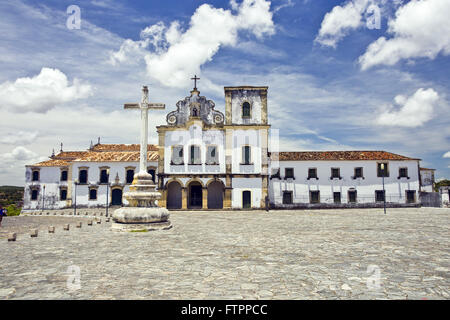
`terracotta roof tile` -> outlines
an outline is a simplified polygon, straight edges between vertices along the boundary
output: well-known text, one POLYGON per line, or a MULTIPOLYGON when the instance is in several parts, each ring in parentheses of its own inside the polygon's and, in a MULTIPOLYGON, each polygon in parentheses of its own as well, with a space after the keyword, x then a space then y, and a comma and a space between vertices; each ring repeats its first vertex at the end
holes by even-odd
MULTIPOLYGON (((93 146, 93 147, 90 151, 102 152, 109 151, 139 151, 140 149, 140 145, 138 144, 97 144, 93 146)), ((158 146, 150 144, 149 143, 147 151, 158 151, 158 146)))
MULTIPOLYGON (((342 161, 349 160, 353 161, 358 160, 419 160, 421 159, 411 158, 396 154, 384 151, 309 151, 305 152, 279 152, 279 161, 342 161)), ((270 156, 273 157, 273 154, 270 156)))
MULTIPOLYGON (((119 151, 115 152, 107 151, 98 152, 94 151, 92 152, 88 152, 81 157, 73 161, 80 162, 138 162, 140 153, 138 152, 128 152, 119 151)), ((148 161, 157 161, 159 157, 158 156, 158 152, 154 151, 148 153, 148 161)))
POLYGON ((67 166, 70 164, 70 161, 63 160, 57 159, 51 159, 49 160, 43 161, 36 164, 32 165, 32 167, 42 167, 67 166))

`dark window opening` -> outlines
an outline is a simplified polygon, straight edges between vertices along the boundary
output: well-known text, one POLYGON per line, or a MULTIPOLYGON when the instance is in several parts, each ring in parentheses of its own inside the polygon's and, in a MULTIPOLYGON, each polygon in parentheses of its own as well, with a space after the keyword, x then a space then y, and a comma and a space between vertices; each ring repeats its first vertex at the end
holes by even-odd
POLYGON ((243 160, 243 164, 250 164, 250 146, 244 146, 244 150, 243 155, 244 159, 243 160))
POLYGON ((332 168, 331 171, 331 179, 336 179, 334 178, 341 179, 340 173, 340 169, 338 168, 332 168))
POLYGON ((97 190, 95 189, 90 189, 89 192, 89 200, 97 200, 97 190))
POLYGON ((351 203, 356 203, 357 201, 357 192, 355 191, 349 191, 348 194, 348 202, 351 203))
POLYGON ((320 192, 318 191, 310 191, 310 203, 315 204, 315 203, 319 203, 320 201, 320 192))
POLYGON ((293 202, 292 195, 293 195, 292 191, 284 191, 283 194, 283 204, 292 204, 293 202))
POLYGON ((359 178, 363 178, 363 168, 361 167, 356 167, 354 170, 354 177, 353 177, 354 179, 359 178))
POLYGON ((294 178, 294 169, 292 168, 285 168, 285 178, 294 178))
POLYGON ((375 197, 377 202, 380 202, 385 201, 385 191, 383 190, 376 190, 375 193, 375 197))
POLYGON ((245 118, 250 118, 251 116, 251 107, 249 103, 248 102, 244 102, 242 108, 242 117, 245 118))
POLYGON ((408 169, 406 168, 399 168, 399 177, 397 178, 408 178, 408 169))
POLYGON ((32 181, 39 181, 39 171, 35 170, 37 171, 33 171, 32 174, 32 181))
POLYGON ((131 184, 133 182, 134 176, 134 170, 132 169, 130 169, 126 171, 126 182, 127 184, 131 184))
POLYGON ((32 190, 31 193, 31 200, 37 200, 38 198, 38 190, 32 190))
POLYGON ((388 163, 378 163, 377 166, 377 176, 380 177, 389 177, 388 163), (384 164, 384 171, 382 168, 382 164, 384 164))
POLYGON ((87 182, 87 170, 80 170, 79 173, 79 183, 82 184, 86 184, 87 182))
POLYGON ((333 193, 334 203, 339 204, 341 203, 341 193, 339 192, 335 192, 333 193))
POLYGON ((317 169, 315 168, 309 168, 308 171, 308 180, 311 179, 317 179, 317 169))
POLYGON ((62 170, 64 171, 61 171, 61 181, 67 181, 68 179, 68 172, 66 170, 62 170))
POLYGON ((67 200, 67 190, 65 189, 61 189, 60 192, 60 200, 63 200, 61 201, 67 200))
POLYGON ((413 190, 407 190, 406 193, 407 199, 407 203, 413 203, 417 202, 415 200, 415 196, 416 192, 413 190))
POLYGON ((155 169, 148 169, 147 173, 148 172, 152 177, 152 180, 154 184, 156 180, 155 181, 156 173, 155 169))
POLYGON ((102 169, 100 173, 100 183, 104 183, 105 184, 109 182, 109 177, 107 169, 102 169))

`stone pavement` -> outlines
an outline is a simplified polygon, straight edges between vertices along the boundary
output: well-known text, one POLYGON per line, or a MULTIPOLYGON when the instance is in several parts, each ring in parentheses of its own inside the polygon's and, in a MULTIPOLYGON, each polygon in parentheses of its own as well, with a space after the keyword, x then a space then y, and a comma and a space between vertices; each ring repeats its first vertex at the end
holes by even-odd
MULTIPOLYGON (((62 226, 57 226, 54 235, 41 230, 37 239, 19 231, 16 243, 0 238, 0 299, 448 299, 450 292, 450 209, 411 208, 407 209, 389 209, 386 217, 381 209, 325 210, 253 212, 171 212, 174 228, 167 231, 128 233, 113 232, 103 216, 101 224, 87 225, 87 218, 72 217, 71 231, 63 231, 62 226), (75 228, 75 220, 84 221, 81 229, 75 228)), ((55 224, 53 220, 62 217, 18 217, 25 225, 28 219, 42 219, 42 225, 55 224)))

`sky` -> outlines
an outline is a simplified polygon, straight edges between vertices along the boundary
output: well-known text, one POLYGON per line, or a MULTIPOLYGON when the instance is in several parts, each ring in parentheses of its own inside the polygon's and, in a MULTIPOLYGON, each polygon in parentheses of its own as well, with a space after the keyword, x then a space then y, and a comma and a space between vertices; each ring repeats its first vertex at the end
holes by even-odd
POLYGON ((85 150, 100 137, 102 143, 139 143, 139 113, 135 110, 123 110, 123 103, 140 101, 142 85, 149 85, 150 101, 166 103, 166 111, 151 111, 149 121, 150 143, 157 143, 156 126, 165 124, 165 114, 174 110, 176 102, 187 96, 194 85, 190 78, 196 75, 200 78, 197 86, 203 95, 215 102, 217 110, 224 112, 224 86, 268 86, 268 113, 272 130, 279 130, 280 151, 343 150, 382 150, 421 159, 421 166, 436 169, 436 179, 450 178, 450 86, 449 81, 450 71, 450 0, 358 0, 336 1, 314 0, 151 1, 85 0, 14 1, 0 0, 0 185, 25 185, 25 165, 48 159, 54 149, 57 154, 62 142, 64 151, 85 150))

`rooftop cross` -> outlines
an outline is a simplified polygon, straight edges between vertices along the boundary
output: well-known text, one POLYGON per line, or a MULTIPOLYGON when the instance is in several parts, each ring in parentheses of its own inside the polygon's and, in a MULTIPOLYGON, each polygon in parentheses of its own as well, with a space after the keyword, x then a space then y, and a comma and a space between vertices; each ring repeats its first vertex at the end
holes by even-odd
POLYGON ((148 134, 148 109, 165 109, 165 104, 161 103, 148 103, 148 87, 144 85, 142 90, 143 94, 141 103, 128 103, 124 104, 124 109, 141 109, 141 128, 140 151, 140 167, 139 169, 140 173, 147 173, 148 134))
POLYGON ((194 78, 191 78, 191 80, 194 80, 194 90, 197 90, 197 85, 196 87, 197 80, 200 80, 200 78, 198 78, 195 74, 194 78))

